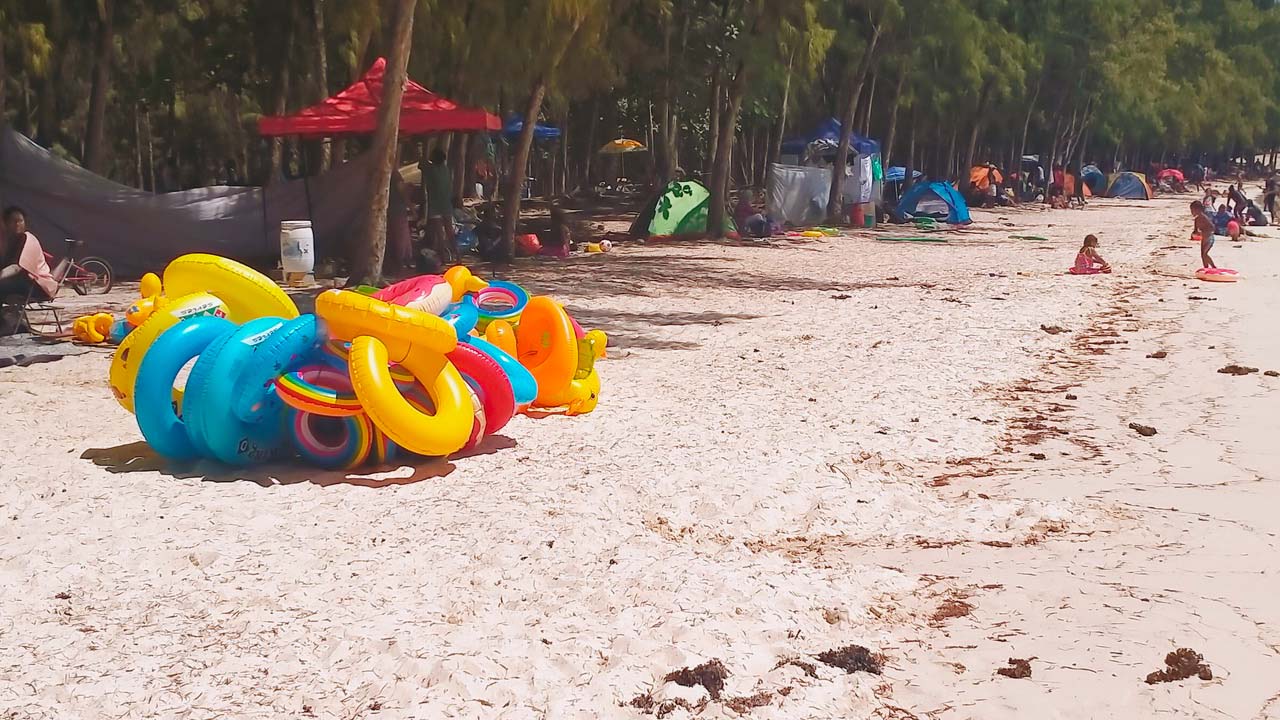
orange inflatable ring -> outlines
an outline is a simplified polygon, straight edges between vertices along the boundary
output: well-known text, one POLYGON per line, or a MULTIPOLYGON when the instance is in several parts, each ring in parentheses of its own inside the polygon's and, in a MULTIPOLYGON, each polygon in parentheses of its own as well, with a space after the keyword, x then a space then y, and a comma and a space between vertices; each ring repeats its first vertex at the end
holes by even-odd
POLYGON ((578 345, 572 322, 566 312, 550 297, 536 296, 530 299, 521 316, 521 320, 515 331, 519 362, 531 372, 537 382, 538 392, 533 405, 540 407, 558 407, 567 404, 572 398, 571 387, 578 365, 578 345))

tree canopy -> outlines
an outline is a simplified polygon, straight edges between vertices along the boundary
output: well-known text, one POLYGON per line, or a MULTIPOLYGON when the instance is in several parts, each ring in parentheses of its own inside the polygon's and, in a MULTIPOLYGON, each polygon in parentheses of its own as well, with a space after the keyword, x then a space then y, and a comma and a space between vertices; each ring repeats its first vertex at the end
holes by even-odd
MULTIPOLYGON (((625 171, 664 181, 679 170, 704 178, 721 206, 730 186, 759 185, 784 136, 802 133, 830 116, 882 141, 886 161, 953 176, 973 162, 1011 163, 1023 152, 1037 152, 1067 164, 1089 159, 1104 163, 1209 155, 1248 157, 1280 147, 1280 7, 1272 0, 735 0, 416 0, 408 72, 419 83, 462 102, 551 122, 564 128, 561 145, 549 148, 522 137, 496 152, 461 138, 450 146, 453 163, 470 165, 468 154, 487 152, 506 164, 533 163, 545 193, 569 191, 617 175, 623 164, 594 154, 604 141, 621 136, 639 138, 651 150, 625 171)), ((392 47, 392 0, 0 0, 0 118, 55 152, 122 182, 160 191, 223 182, 265 183, 282 173, 323 167, 330 154, 346 155, 364 149, 366 140, 317 145, 265 141, 256 135, 257 117, 296 110, 346 86, 392 47)))

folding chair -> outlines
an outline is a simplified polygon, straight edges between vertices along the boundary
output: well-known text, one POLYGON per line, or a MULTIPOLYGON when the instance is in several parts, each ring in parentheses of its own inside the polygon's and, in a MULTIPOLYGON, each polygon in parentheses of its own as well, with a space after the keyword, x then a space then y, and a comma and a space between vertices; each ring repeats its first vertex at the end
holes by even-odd
MULTIPOLYGON (((14 295, 0 299, 0 305, 9 305, 18 308, 18 322, 17 331, 24 329, 33 334, 44 336, 60 336, 65 334, 61 314, 63 308, 55 303, 71 265, 69 258, 56 263, 53 256, 45 252, 45 261, 51 266, 51 274, 57 285, 52 299, 46 299, 42 290, 33 283, 25 297, 14 295), (52 325, 57 328, 56 333, 48 333, 37 331, 30 321, 31 312, 44 313, 53 319, 52 325)), ((51 324, 46 322, 41 325, 51 324)))

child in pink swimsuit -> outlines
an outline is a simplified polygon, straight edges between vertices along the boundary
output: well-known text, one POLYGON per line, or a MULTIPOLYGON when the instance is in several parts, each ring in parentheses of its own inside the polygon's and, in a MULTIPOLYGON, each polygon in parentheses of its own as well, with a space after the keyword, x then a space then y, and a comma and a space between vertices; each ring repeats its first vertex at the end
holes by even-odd
POLYGON ((1082 247, 1078 253, 1072 270, 1073 274, 1087 274, 1110 273, 1112 268, 1097 251, 1099 244, 1098 238, 1091 234, 1086 236, 1082 247))

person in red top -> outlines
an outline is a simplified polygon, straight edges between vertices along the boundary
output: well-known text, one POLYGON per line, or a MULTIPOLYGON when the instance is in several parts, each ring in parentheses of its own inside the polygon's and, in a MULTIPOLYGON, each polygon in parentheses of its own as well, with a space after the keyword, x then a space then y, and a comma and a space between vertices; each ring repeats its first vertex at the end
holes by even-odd
POLYGON ((3 211, 3 232, 0 236, 0 296, 11 295, 27 295, 33 288, 38 289, 44 300, 52 300, 57 290, 57 283, 45 259, 43 249, 35 235, 26 231, 26 215, 19 207, 11 206, 3 211))

